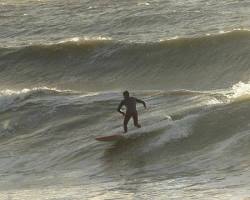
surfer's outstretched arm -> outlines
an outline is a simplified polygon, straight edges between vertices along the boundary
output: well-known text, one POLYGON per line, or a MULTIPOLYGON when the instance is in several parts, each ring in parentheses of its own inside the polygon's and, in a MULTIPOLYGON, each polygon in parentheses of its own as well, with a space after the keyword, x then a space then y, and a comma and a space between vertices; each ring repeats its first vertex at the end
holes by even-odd
POLYGON ((124 103, 125 102, 121 101, 117 109, 117 111, 123 115, 125 115, 125 113, 121 111, 121 109, 124 104, 124 103))
POLYGON ((136 102, 143 104, 144 108, 146 108, 146 103, 142 100, 136 98, 136 102))

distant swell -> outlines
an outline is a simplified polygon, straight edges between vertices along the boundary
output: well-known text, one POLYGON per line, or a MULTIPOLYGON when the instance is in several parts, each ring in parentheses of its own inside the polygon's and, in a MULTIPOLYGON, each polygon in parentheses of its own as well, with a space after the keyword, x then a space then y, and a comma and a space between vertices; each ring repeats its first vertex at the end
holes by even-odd
POLYGON ((121 88, 146 89, 206 89, 227 87, 239 81, 248 81, 250 73, 249 67, 250 61, 250 32, 241 30, 227 33, 196 38, 180 38, 152 43, 125 43, 109 40, 88 40, 66 41, 61 43, 51 44, 44 44, 15 48, 0 48, 0 53, 1 89, 13 87, 19 88, 28 87, 37 87, 44 85, 51 87, 68 88, 72 89, 92 91, 97 90, 107 90, 121 88))

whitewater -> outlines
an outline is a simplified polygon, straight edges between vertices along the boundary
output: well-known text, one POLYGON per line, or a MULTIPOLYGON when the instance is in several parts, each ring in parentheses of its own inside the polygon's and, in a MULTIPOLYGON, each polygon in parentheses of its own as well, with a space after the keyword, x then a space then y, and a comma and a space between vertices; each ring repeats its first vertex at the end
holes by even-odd
POLYGON ((139 1, 74 1, 27 0, 23 1, 11 0, 0 0, 0 199, 6 200, 33 199, 38 200, 119 199, 232 200, 246 200, 250 198, 250 66, 250 3, 246 0, 239 1, 223 0, 219 2, 214 0, 165 1, 161 0, 139 1), (100 142, 95 140, 96 136, 122 133, 123 118, 116 110, 122 98, 123 90, 129 90, 131 95, 144 100, 148 104, 146 110, 138 104, 139 121, 143 127, 137 130, 130 121, 125 139, 114 142, 100 142))

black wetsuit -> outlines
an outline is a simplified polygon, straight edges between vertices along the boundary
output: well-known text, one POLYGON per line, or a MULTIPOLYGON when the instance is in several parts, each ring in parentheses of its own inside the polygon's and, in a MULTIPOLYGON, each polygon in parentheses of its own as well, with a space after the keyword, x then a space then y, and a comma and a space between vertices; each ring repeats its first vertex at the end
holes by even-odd
POLYGON ((142 126, 139 124, 138 123, 138 115, 136 107, 136 103, 142 103, 146 108, 146 106, 145 102, 139 99, 132 97, 128 97, 121 101, 121 102, 118 107, 118 112, 120 112, 121 107, 124 105, 126 107, 126 111, 124 119, 124 132, 127 132, 127 125, 131 117, 133 117, 134 125, 139 128, 142 126))

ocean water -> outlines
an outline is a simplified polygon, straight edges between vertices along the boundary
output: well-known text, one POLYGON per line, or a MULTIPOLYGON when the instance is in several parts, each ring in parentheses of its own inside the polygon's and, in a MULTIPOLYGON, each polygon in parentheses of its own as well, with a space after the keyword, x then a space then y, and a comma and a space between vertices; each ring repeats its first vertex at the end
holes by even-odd
POLYGON ((0 200, 24 200, 28 199, 41 200, 123 199, 226 200, 250 200, 250 29, 250 2, 246 0, 139 0, 135 1, 99 0, 92 1, 84 0, 0 0, 0 200), (95 141, 96 136, 122 132, 122 117, 116 110, 124 90, 129 90, 132 95, 145 100, 148 106, 147 110, 138 105, 139 119, 142 129, 135 129, 130 121, 129 130, 124 140, 108 143, 95 141))

